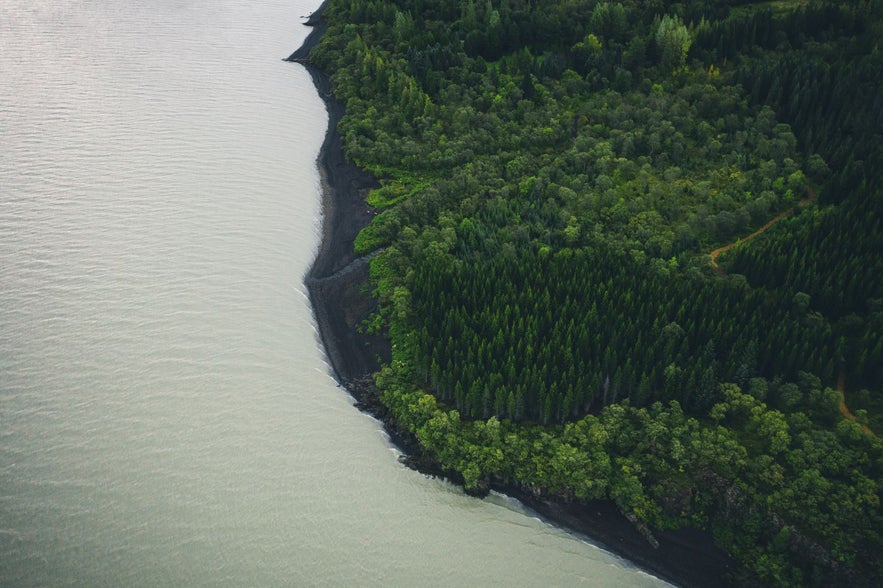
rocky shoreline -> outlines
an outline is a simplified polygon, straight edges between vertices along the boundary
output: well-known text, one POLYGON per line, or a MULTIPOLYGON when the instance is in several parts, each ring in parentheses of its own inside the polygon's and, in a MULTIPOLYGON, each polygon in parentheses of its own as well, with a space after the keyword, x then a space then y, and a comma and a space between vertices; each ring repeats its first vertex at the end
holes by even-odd
MULTIPOLYGON (((313 28, 303 45, 285 60, 301 63, 306 67, 328 111, 329 125, 318 159, 322 191, 323 217, 322 239, 317 256, 305 279, 322 342, 337 380, 356 399, 358 406, 383 422, 394 443, 406 454, 406 464, 425 473, 446 475, 431 458, 423 454, 415 439, 408 433, 397 428, 378 399, 370 377, 390 355, 389 344, 381 337, 358 332, 357 327, 377 306, 368 289, 368 256, 358 257, 352 245, 358 232, 370 223, 375 213, 364 203, 367 190, 378 185, 376 178, 346 160, 337 126, 344 112, 343 104, 332 96, 330 78, 309 62, 309 54, 327 28, 322 16, 327 0, 303 23, 313 28)), ((495 482, 491 488, 514 497, 551 522, 586 537, 667 581, 684 586, 724 586, 736 584, 736 562, 713 544, 707 533, 691 529, 655 533, 656 546, 609 501, 595 501, 587 503, 568 502, 534 494, 530 489, 495 482)))

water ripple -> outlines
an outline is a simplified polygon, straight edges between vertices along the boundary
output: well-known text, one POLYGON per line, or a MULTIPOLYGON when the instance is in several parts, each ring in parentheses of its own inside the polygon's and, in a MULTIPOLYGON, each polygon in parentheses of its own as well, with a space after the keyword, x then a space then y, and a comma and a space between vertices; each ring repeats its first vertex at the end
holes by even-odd
POLYGON ((474 500, 444 482, 425 478, 399 465, 374 420, 357 412, 323 360, 302 279, 315 253, 320 230, 316 158, 325 130, 326 114, 304 69, 281 61, 308 33, 297 17, 316 8, 319 0, 146 0, 139 2, 63 0, 5 0, 0 6, 0 137, 0 508, 0 584, 20 586, 380 585, 577 584, 589 576, 595 585, 653 584, 621 561, 509 508, 474 500))

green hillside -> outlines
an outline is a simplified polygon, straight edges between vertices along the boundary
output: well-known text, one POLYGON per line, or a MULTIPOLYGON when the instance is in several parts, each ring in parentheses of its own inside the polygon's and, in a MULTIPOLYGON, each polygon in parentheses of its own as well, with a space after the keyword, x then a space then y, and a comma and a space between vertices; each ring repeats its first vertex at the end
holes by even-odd
POLYGON ((742 564, 737 583, 788 585, 873 585, 883 574, 883 444, 874 432, 883 433, 883 26, 882 0, 739 2, 488 0, 331 0, 323 16, 330 26, 310 59, 328 73, 347 111, 339 126, 348 156, 382 181, 367 201, 380 212, 355 242, 360 254, 384 249, 371 260, 371 283, 382 310, 369 327, 384 331, 393 345, 392 361, 375 376, 384 402, 441 465, 478 493, 495 480, 566 500, 610 499, 651 529, 701 527, 742 564))

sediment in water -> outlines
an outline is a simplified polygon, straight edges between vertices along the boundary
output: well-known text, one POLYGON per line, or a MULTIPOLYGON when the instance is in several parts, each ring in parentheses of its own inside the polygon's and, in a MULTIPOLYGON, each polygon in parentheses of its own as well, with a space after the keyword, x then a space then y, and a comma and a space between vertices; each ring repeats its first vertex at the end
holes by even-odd
MULTIPOLYGON (((306 67, 328 111, 328 128, 318 159, 322 193, 323 229, 318 254, 305 279, 320 335, 327 356, 338 382, 350 392, 360 406, 382 421, 393 440, 406 455, 406 463, 426 473, 445 474, 431 456, 424 455, 413 436, 395 426, 378 398, 370 377, 390 355, 389 343, 384 338, 359 332, 357 326, 376 308, 368 289, 368 256, 357 257, 353 245, 357 233, 370 223, 375 213, 365 202, 366 191, 379 185, 375 178, 346 159, 337 125, 344 113, 343 104, 332 95, 330 78, 309 61, 309 55, 328 26, 322 18, 327 0, 303 23, 313 28, 303 45, 286 59, 306 67)), ((657 532, 657 548, 609 501, 573 502, 536 494, 528 488, 493 482, 491 488, 514 497, 551 522, 583 535, 664 579, 683 586, 727 586, 735 583, 736 562, 713 544, 709 534, 693 529, 657 532)))

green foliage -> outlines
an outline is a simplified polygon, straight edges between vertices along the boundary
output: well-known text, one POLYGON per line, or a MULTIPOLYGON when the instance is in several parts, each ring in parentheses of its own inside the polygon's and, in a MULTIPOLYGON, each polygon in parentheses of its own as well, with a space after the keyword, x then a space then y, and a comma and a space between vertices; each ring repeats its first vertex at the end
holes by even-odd
MULTIPOLYGON (((381 187, 371 190, 366 198, 366 202, 375 209, 387 208, 407 198, 412 197, 433 184, 433 179, 424 179, 409 173, 396 170, 390 172, 391 178, 380 179, 381 187)), ((383 175, 382 171, 378 169, 374 173, 379 176, 383 175)))
POLYGON ((692 38, 686 27, 678 16, 665 15, 660 21, 655 34, 655 39, 659 49, 661 62, 667 69, 675 69, 685 64, 687 55, 692 44, 692 38))
POLYGON ((393 361, 375 376, 386 406, 469 491, 482 492, 494 478, 570 499, 609 498, 657 529, 691 525, 707 529, 742 563, 751 582, 782 585, 860 584, 883 574, 880 499, 883 458, 880 441, 862 430, 865 421, 878 431, 883 418, 883 277, 881 99, 881 1, 744 3, 734 10, 725 2, 526 2, 522 0, 441 2, 334 0, 327 9, 328 31, 311 58, 332 75, 335 93, 347 106, 339 127, 349 157, 382 180, 367 202, 381 211, 355 241, 359 253, 384 249, 371 260, 371 280, 382 307, 370 328, 385 326, 393 345, 393 361), (776 216, 794 210, 794 214, 718 258, 723 277, 714 275, 707 252, 748 235, 776 216), (846 398, 860 422, 843 418, 835 385, 840 375, 846 381, 846 398), (808 182, 820 197, 804 207, 808 182))
POLYGON ((415 432, 423 445, 473 492, 487 488, 491 476, 530 487, 535 491, 583 500, 603 498, 613 500, 646 523, 663 529, 688 525, 709 525, 722 545, 748 564, 757 582, 802 585, 811 579, 828 584, 836 580, 839 567, 878 557, 881 541, 875 530, 883 522, 879 510, 879 477, 883 443, 849 427, 838 427, 837 432, 818 430, 799 417, 789 417, 742 392, 737 385, 723 385, 719 395, 723 400, 711 410, 715 425, 686 416, 676 401, 636 409, 627 403, 609 405, 596 416, 590 415, 558 429, 515 425, 510 421, 496 419, 464 421, 456 410, 445 410, 432 396, 421 392, 403 393, 402 379, 389 367, 376 376, 397 419, 415 432), (801 564, 795 553, 812 559, 801 564))
POLYGON ((833 381, 828 359, 834 355, 836 341, 823 323, 793 322, 793 303, 734 285, 725 287, 710 281, 695 282, 680 274, 663 271, 650 274, 626 254, 616 254, 601 247, 590 250, 564 250, 551 258, 528 254, 509 259, 504 257, 476 258, 446 270, 418 259, 408 282, 413 294, 414 311, 408 329, 415 333, 412 362, 438 397, 472 418, 527 419, 543 423, 566 420, 629 396, 639 407, 657 400, 677 400, 692 413, 703 414, 716 399, 716 382, 735 378, 743 382, 759 374, 796 378, 800 370, 809 370, 833 381), (776 357, 781 347, 807 351, 776 357), (737 325, 726 318, 733 315, 743 317, 737 325), (674 368, 675 375, 662 369, 667 365, 674 368), (816 353, 823 361, 811 363, 816 353), (764 358, 777 357, 774 363, 764 358))

